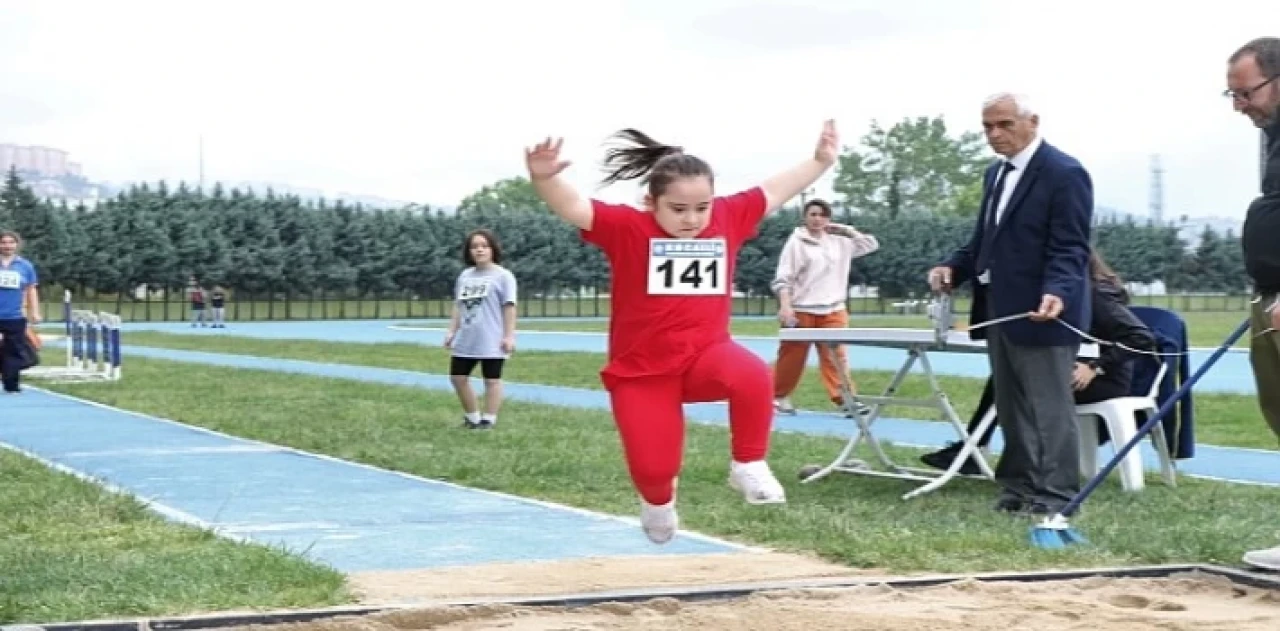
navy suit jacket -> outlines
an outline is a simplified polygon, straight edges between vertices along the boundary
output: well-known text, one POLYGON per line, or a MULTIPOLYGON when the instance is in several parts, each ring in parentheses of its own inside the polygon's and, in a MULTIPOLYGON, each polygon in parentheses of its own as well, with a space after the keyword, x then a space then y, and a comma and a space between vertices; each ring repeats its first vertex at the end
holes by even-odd
MULTIPOLYGON (((1081 330, 1088 331, 1091 319, 1091 294, 1088 270, 1092 217, 1094 203, 1091 178, 1079 161, 1043 141, 1028 163, 1014 189, 996 227, 988 259, 990 283, 984 286, 975 279, 983 270, 975 270, 978 252, 984 237, 985 211, 1003 160, 994 162, 984 174, 983 203, 970 241, 943 263, 951 268, 953 288, 973 280, 973 296, 970 325, 998 317, 1037 310, 1045 293, 1060 297, 1064 306, 1059 319, 1081 330)), ((1058 323, 1022 319, 997 325, 1014 344, 1040 346, 1078 344, 1079 335, 1058 323)), ((986 339, 986 328, 971 331, 971 339, 986 339)))

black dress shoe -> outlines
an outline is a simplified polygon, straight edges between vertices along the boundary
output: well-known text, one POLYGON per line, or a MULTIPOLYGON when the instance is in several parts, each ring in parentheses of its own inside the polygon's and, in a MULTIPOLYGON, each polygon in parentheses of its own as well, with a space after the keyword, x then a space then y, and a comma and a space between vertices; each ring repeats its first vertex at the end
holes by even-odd
POLYGON ((1017 513, 1023 510, 1025 505, 1024 501, 1016 497, 1008 496, 1002 496, 993 504, 993 509, 1000 512, 1017 513))
MULTIPOLYGON (((945 471, 949 468, 961 451, 963 444, 959 442, 950 442, 943 449, 922 455, 920 459, 923 463, 934 468, 945 471)), ((959 473, 966 475, 979 475, 981 471, 975 459, 971 456, 960 466, 959 473)))

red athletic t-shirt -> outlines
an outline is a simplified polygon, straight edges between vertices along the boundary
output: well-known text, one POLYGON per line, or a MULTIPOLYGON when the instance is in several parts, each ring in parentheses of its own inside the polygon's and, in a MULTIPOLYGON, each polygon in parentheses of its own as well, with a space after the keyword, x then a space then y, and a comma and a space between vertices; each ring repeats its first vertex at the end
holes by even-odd
POLYGON ((742 244, 755 236, 768 204, 762 188, 755 187, 734 195, 714 198, 708 226, 694 239, 675 240, 660 228, 652 213, 627 206, 592 200, 594 215, 591 231, 579 231, 583 240, 602 249, 611 267, 611 315, 609 329, 608 362, 600 374, 607 389, 619 379, 645 376, 680 374, 705 347, 728 339, 736 258, 742 244))

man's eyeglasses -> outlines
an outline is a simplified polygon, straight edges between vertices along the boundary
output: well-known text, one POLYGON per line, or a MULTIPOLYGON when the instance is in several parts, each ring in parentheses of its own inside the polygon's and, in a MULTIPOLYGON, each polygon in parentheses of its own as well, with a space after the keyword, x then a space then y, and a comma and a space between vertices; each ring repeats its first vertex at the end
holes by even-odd
POLYGON ((1251 88, 1238 91, 1228 89, 1223 92, 1223 96, 1230 99, 1248 102, 1257 91, 1265 87, 1280 77, 1280 73, 1271 77, 1259 84, 1251 88))

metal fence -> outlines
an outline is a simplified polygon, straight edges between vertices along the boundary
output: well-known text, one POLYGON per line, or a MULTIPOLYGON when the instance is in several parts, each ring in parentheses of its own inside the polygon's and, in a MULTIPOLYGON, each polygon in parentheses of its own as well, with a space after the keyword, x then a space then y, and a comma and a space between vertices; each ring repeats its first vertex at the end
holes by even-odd
MULTIPOLYGON (((451 316, 451 302, 447 299, 409 296, 347 297, 316 295, 255 295, 244 292, 229 293, 225 308, 228 321, 346 320, 359 319, 445 319, 451 316)), ((192 319, 191 303, 183 296, 174 294, 143 299, 112 295, 72 295, 73 308, 118 314, 127 322, 159 322, 188 321, 192 319)), ((521 298, 517 306, 519 317, 558 318, 597 318, 609 316, 611 305, 608 295, 601 294, 571 297, 535 295, 521 298)), ((1134 294, 1132 304, 1154 306, 1182 312, 1246 312, 1250 297, 1245 295, 1183 293, 1179 294, 1134 294)), ((855 316, 880 316, 922 314, 927 294, 902 298, 857 297, 848 299, 848 311, 855 316)), ((777 303, 773 296, 739 296, 734 299, 733 315, 741 317, 776 315, 777 303)), ((49 295, 43 302, 44 321, 62 321, 62 300, 49 295)), ((954 302, 958 311, 968 311, 968 300, 962 296, 954 302)))

